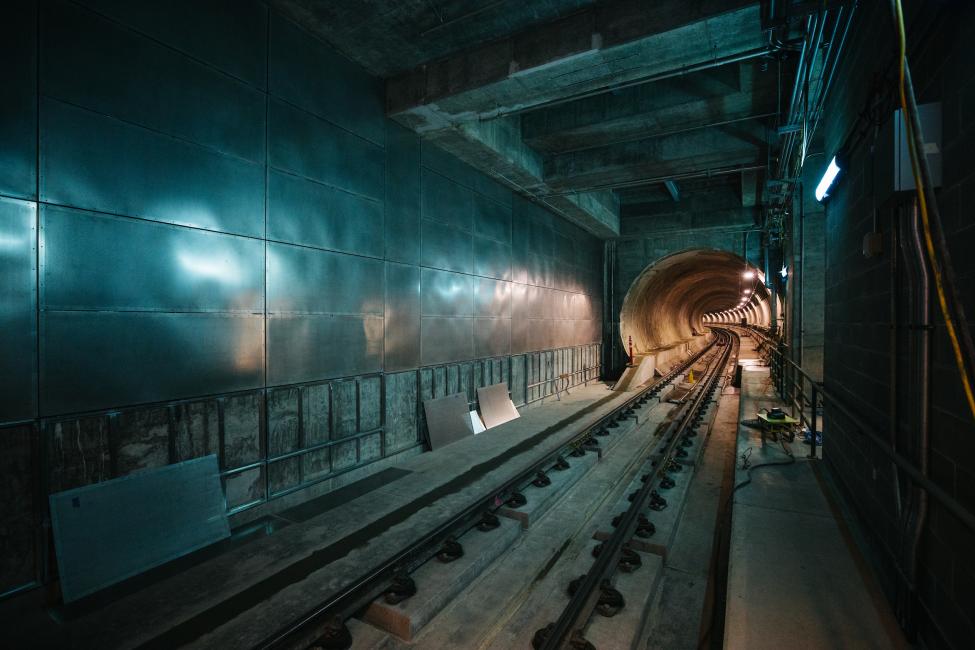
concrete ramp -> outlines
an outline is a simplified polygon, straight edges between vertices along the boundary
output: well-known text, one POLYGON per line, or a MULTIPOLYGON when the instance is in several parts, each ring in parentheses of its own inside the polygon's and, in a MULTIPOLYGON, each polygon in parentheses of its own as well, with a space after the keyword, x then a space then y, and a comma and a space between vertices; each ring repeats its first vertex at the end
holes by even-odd
POLYGON ((639 359, 639 362, 632 366, 628 366, 613 388, 614 391, 629 391, 634 390, 654 377, 654 371, 656 367, 656 357, 653 355, 645 355, 639 359))

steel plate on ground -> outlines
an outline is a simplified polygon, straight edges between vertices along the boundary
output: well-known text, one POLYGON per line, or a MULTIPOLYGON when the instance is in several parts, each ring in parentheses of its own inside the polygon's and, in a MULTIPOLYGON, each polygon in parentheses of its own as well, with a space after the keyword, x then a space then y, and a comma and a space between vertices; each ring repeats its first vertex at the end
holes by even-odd
POLYGON ((460 393, 424 401, 424 409, 429 435, 431 450, 436 450, 460 439, 474 435, 466 396, 460 393))
POLYGON ((485 427, 489 429, 519 417, 519 414, 512 401, 509 397, 507 385, 503 382, 495 385, 478 388, 477 393, 481 414, 485 427))

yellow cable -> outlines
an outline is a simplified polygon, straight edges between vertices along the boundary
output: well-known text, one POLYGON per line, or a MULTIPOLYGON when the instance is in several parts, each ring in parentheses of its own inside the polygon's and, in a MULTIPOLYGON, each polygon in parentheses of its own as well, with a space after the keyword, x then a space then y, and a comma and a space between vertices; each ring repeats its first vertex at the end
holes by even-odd
POLYGON ((915 149, 912 134, 912 125, 907 106, 905 83, 906 40, 901 0, 895 0, 896 14, 899 39, 900 61, 899 69, 900 97, 903 118, 905 123, 905 133, 911 155, 912 169, 920 206, 927 253, 934 278, 941 310, 949 336, 963 387, 973 418, 975 418, 975 397, 968 375, 954 323, 949 312, 939 264, 938 263, 931 233, 924 188, 920 174, 918 158, 919 153, 915 149))

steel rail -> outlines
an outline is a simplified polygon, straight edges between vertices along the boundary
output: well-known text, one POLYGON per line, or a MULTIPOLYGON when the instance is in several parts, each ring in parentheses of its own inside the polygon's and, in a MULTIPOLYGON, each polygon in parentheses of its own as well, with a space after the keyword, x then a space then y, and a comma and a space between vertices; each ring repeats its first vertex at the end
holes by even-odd
POLYGON ((726 343, 725 350, 718 355, 717 363, 708 369, 706 378, 699 384, 693 401, 685 403, 682 414, 672 422, 665 435, 670 437, 664 451, 657 456, 660 460, 640 489, 612 535, 604 543, 598 556, 546 637, 539 650, 570 650, 575 646, 582 647, 581 639, 583 630, 591 618, 599 600, 602 583, 615 572, 626 542, 631 538, 636 530, 641 512, 646 508, 660 476, 665 470, 684 432, 704 405, 705 397, 709 398, 736 348, 737 335, 727 329, 713 329, 726 343))
POLYGON ((718 341, 717 337, 709 345, 680 364, 658 380, 638 391, 557 449, 542 456, 527 469, 476 500, 449 520, 423 536, 406 548, 387 558, 323 602, 293 619, 260 642, 255 647, 269 650, 292 647, 314 625, 339 619, 344 622, 387 590, 394 576, 413 570, 435 556, 447 539, 458 536, 474 527, 485 512, 498 509, 497 498, 518 491, 532 481, 540 470, 548 469, 562 456, 578 448, 598 430, 627 417, 626 412, 650 395, 655 394, 712 349, 718 341))

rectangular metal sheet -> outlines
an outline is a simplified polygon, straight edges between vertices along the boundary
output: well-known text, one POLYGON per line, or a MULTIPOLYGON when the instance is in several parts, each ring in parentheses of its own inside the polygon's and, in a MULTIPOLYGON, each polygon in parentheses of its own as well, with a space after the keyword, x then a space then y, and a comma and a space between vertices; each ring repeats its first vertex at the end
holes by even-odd
POLYGON ((474 286, 474 315, 482 317, 511 318, 512 283, 497 280, 482 278, 476 278, 474 286))
POLYGON ((421 220, 421 261, 423 266, 471 274, 473 265, 473 245, 472 236, 469 232, 446 226, 440 223, 421 220))
POLYGON ((473 192, 468 188, 440 174, 424 168, 421 172, 421 215, 423 219, 438 222, 456 228, 470 232, 473 228, 473 192))
POLYGON ((269 386, 351 376, 381 371, 383 355, 383 317, 367 316, 300 315, 296 316, 273 316, 268 318, 267 355, 268 379, 269 386))
POLYGON ((256 388, 263 384, 264 319, 262 315, 240 315, 204 313, 48 311, 41 314, 40 344, 41 360, 40 377, 42 398, 41 415, 46 416, 256 388))
POLYGON ((474 168, 427 140, 422 140, 421 165, 444 176, 465 187, 474 188, 480 175, 474 168))
POLYGON ((383 198, 384 153, 381 147, 336 126, 321 118, 272 98, 269 102, 268 129, 269 146, 268 160, 270 166, 378 200, 383 198))
POLYGON ((474 180, 473 188, 477 193, 497 202, 501 204, 507 208, 509 213, 509 222, 512 203, 512 198, 513 192, 506 186, 500 182, 482 173, 478 173, 474 180))
POLYGON ((36 417, 36 389, 37 385, 36 350, 36 203, 0 197, 0 330, 3 334, 0 338, 0 422, 36 417))
POLYGON ((503 383, 477 388, 477 394, 481 417, 486 428, 489 429, 520 417, 518 412, 509 396, 507 384, 503 383))
POLYGON ((510 203, 506 205, 480 195, 474 194, 474 223, 475 233, 482 237, 504 243, 511 244, 511 221, 512 217, 510 203))
POLYGON ((121 478, 50 495, 51 516, 61 589, 65 602, 70 602, 228 537, 230 533, 216 455, 208 456, 139 472, 121 478))
POLYGON ((420 264, 420 145, 418 135, 388 119, 386 137, 385 215, 385 254, 387 260, 411 264, 420 264))
POLYGON ((423 316, 472 316, 474 312, 474 277, 465 274, 424 268, 421 271, 421 312, 423 316))
POLYGON ((247 82, 264 89, 266 72, 267 8, 257 0, 238 0, 218 2, 200 2, 196 0, 168 0, 164 5, 126 0, 83 0, 82 4, 133 28, 247 82))
POLYGON ((274 314, 367 314, 383 316, 384 282, 383 264, 381 260, 346 254, 275 243, 269 243, 267 247, 268 262, 267 275, 268 312, 274 314))
POLYGON ((512 320, 503 318, 476 318, 474 324, 474 357, 482 357, 506 355, 510 353, 511 345, 511 330, 512 320))
POLYGON ((421 365, 433 365, 450 362, 466 360, 473 358, 473 318, 423 317, 421 321, 421 365))
POLYGON ((43 309, 83 309, 141 311, 206 311, 262 313, 264 306, 264 245, 259 240, 141 220, 117 217, 45 204, 41 209, 41 228, 43 245, 41 251, 41 300, 43 309))
POLYGON ((0 23, 0 76, 3 80, 3 99, 0 103, 0 194, 22 198, 35 198, 36 188, 36 95, 37 91, 36 74, 37 35, 36 22, 37 2, 14 2, 4 4, 3 19, 0 23))
POLYGON ((511 353, 514 354, 522 353, 530 350, 529 342, 528 338, 529 334, 530 321, 526 319, 516 319, 511 320, 511 353))
POLYGON ((383 206, 381 202, 307 179, 276 170, 270 170, 268 192, 268 239, 379 258, 383 257, 383 206))
POLYGON ((264 232, 264 166, 226 155, 44 97, 41 101, 41 196, 44 201, 117 214, 122 214, 225 232, 261 237, 264 232))
POLYGON ((473 242, 474 266, 474 273, 481 276, 505 280, 512 279, 511 245, 482 237, 475 236, 473 242))
POLYGON ((45 94, 86 108, 189 140, 256 162, 264 163, 265 96, 260 90, 196 61, 137 32, 125 28, 73 3, 56 1, 43 4, 41 28, 46 42, 57 46, 41 48, 41 78, 45 94))
POLYGON ((385 115, 383 80, 372 76, 324 43, 310 35, 276 13, 272 11, 270 32, 269 85, 271 92, 348 130, 377 144, 383 144, 385 115))
POLYGON ((386 290, 384 332, 384 368, 386 372, 414 368, 420 365, 420 271, 418 267, 387 262, 385 270, 386 274, 386 290))
POLYGON ((423 402, 431 450, 435 451, 457 441, 474 435, 466 394, 458 393, 423 402))

